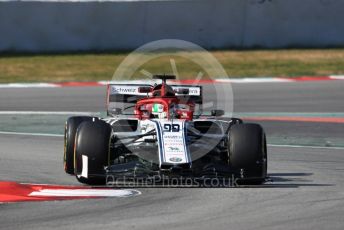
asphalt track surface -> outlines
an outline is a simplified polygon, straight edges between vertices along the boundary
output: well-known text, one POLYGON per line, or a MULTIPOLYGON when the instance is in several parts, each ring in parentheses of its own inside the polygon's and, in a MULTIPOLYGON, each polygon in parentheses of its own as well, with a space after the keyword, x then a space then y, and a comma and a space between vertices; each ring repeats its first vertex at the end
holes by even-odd
MULTIPOLYGON (((256 83, 232 84, 234 103, 234 112, 329 112, 344 112, 343 102, 344 92, 344 81, 322 81, 320 82, 266 83, 256 83)), ((105 110, 105 104, 106 92, 105 87, 81 87, 77 88, 69 87, 63 88, 26 88, 10 89, 2 88, 0 91, 0 110, 5 111, 9 111, 13 110, 18 111, 93 111, 97 112, 105 110)), ((204 86, 204 95, 207 99, 212 100, 216 99, 212 85, 204 86)))
MULTIPOLYGON (((138 188, 143 193, 137 197, 65 201, 0 204, 0 229, 93 229, 100 228, 123 229, 332 229, 343 229, 344 201, 344 148, 326 148, 279 146, 268 146, 269 166, 268 173, 272 181, 263 186, 239 188, 138 188)), ((234 84, 234 110, 238 112, 344 112, 343 100, 344 96, 344 82, 338 81, 329 82, 249 84, 234 84)), ((62 166, 63 138, 0 134, 0 180, 39 183, 78 185, 74 177, 65 175, 62 166)), ((0 110, 67 111, 99 111, 104 110, 105 93, 103 88, 90 88, 30 89, 0 89, 0 110)), ((287 132, 291 135, 296 131, 311 137, 318 135, 343 137, 342 125, 323 124, 320 135, 313 127, 318 125, 306 125, 299 123, 293 127, 293 123, 266 122, 262 125, 267 128, 268 138, 270 133, 287 132)))

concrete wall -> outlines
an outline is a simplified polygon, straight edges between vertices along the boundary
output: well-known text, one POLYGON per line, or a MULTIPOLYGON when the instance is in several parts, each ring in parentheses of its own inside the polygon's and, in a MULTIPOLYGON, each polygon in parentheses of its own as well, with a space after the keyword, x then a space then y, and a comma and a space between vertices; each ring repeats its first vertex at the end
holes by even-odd
POLYGON ((296 46, 318 47, 335 46, 344 46, 344 0, 193 0, 171 1, 98 1, 76 2, 0 1, 0 51, 65 51, 88 50, 127 49, 136 48, 150 41, 167 38, 181 39, 193 42, 206 48, 249 47, 265 47, 274 48, 296 46))

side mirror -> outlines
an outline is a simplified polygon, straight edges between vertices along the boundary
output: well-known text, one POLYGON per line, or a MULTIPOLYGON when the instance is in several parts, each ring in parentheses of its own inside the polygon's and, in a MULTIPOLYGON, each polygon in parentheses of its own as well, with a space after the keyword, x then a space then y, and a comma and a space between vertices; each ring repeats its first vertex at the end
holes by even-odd
POLYGON ((216 117, 224 115, 224 110, 211 110, 211 114, 212 116, 216 116, 216 117))
POLYGON ((138 92, 141 93, 150 93, 152 91, 152 87, 148 86, 142 86, 138 88, 138 92))
POLYGON ((179 89, 175 90, 175 93, 182 95, 188 95, 189 93, 189 89, 187 88, 177 88, 179 89))

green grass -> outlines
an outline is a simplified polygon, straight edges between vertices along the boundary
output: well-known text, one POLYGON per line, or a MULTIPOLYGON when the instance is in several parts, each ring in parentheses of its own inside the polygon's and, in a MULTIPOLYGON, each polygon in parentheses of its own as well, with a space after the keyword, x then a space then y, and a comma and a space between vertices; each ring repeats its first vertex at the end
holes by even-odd
MULTIPOLYGON (((0 54, 0 83, 17 82, 45 82, 68 81, 87 81, 110 80, 114 72, 118 66, 129 53, 118 53, 88 54, 82 53, 80 54, 22 54, 0 54)), ((290 77, 304 75, 312 76, 344 74, 344 49, 290 49, 286 50, 264 50, 242 51, 211 51, 214 56, 222 65, 229 76, 234 77, 250 77, 281 76, 290 77)), ((194 78, 200 70, 202 72, 202 67, 189 60, 176 56, 176 53, 171 53, 163 58, 155 59, 150 62, 143 65, 140 69, 144 69, 152 73, 172 73, 170 61, 171 58, 175 59, 179 74, 182 78, 194 78)), ((136 71, 135 76, 139 77, 140 73, 136 71)))

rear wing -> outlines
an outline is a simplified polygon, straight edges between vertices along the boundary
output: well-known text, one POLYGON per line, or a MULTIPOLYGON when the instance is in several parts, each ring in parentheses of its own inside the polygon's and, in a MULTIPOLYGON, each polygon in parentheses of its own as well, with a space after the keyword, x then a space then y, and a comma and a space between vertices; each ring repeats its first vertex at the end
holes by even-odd
MULTIPOLYGON (((123 110, 136 104, 137 101, 150 96, 146 93, 142 93, 138 91, 140 87, 150 87, 150 84, 109 84, 107 91, 107 114, 111 115, 115 114, 117 109, 123 110)), ((176 93, 175 95, 179 98, 184 102, 194 102, 200 109, 203 103, 202 90, 202 86, 188 85, 170 85, 174 91, 178 91, 179 89, 183 89, 188 88, 188 94, 180 94, 176 93)))

